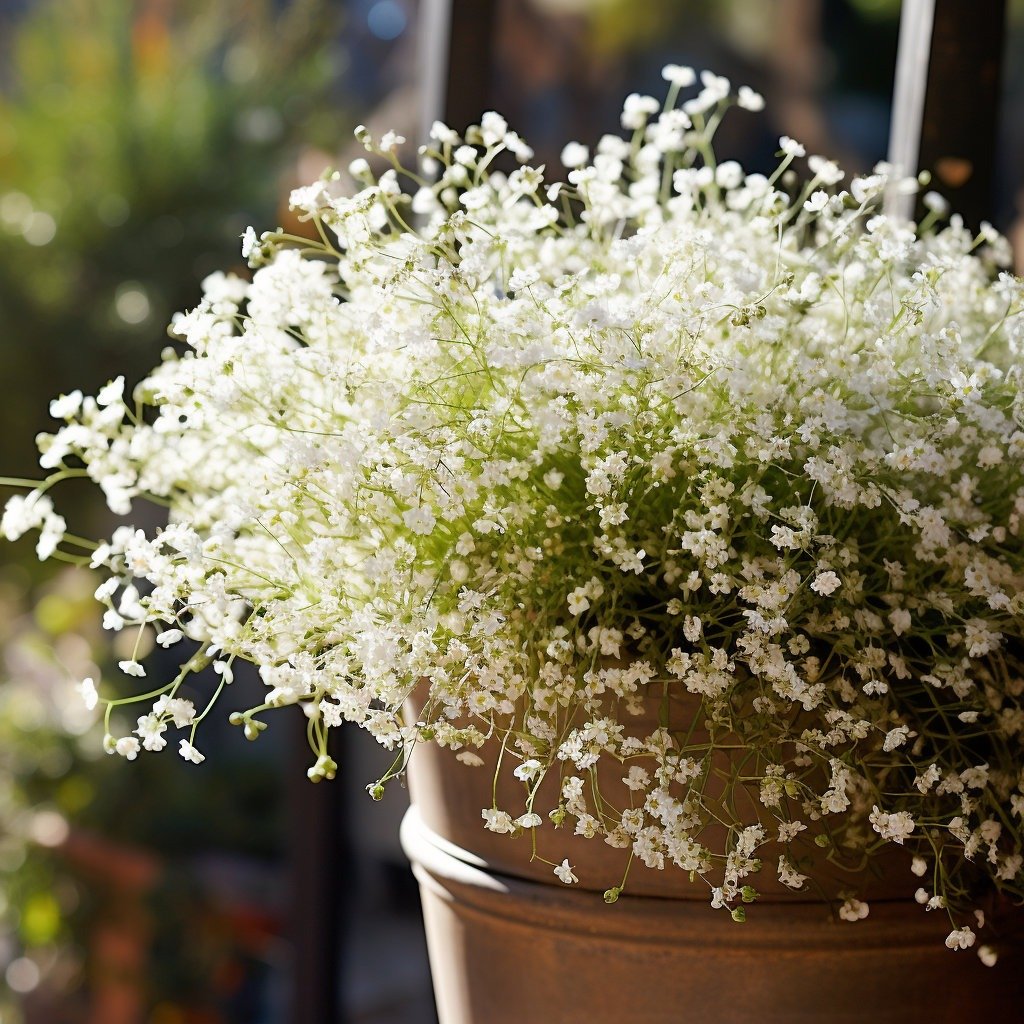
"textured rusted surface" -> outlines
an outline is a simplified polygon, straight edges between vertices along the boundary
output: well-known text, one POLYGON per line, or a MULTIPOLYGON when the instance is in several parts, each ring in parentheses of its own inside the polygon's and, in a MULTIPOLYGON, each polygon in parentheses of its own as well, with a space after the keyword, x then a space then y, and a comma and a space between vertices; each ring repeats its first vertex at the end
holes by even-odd
POLYGON ((835 920, 824 904, 764 902, 753 906, 745 924, 735 924, 725 912, 714 912, 703 902, 625 896, 609 907, 594 893, 494 874, 468 863, 474 857, 427 829, 414 806, 403 825, 403 843, 420 884, 441 1024, 576 1024, 862 1024, 961 1024, 1020 1021, 1024 996, 1024 949, 1019 936, 1003 935, 1000 964, 988 970, 971 951, 950 952, 942 945, 949 921, 908 901, 875 902, 868 918, 853 924, 835 920))

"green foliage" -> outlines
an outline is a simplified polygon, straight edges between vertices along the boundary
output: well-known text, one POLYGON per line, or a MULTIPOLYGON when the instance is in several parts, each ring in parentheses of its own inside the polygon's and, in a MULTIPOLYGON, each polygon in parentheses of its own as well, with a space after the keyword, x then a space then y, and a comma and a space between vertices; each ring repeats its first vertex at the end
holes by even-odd
MULTIPOLYGON (((5 393, 0 409, 5 471, 33 465, 32 435, 53 425, 46 413, 48 399, 85 381, 94 386, 123 371, 130 380, 151 365, 172 313, 196 303, 201 279, 213 269, 238 260, 239 238, 246 225, 276 220, 285 162, 298 143, 327 145, 350 127, 333 100, 338 5, 321 0, 217 0, 42 0, 0 37, 0 58, 7 73, 0 91, 0 355, 5 393)), ((90 716, 70 723, 68 710, 81 707, 71 685, 105 659, 91 577, 42 570, 25 548, 25 566, 8 569, 0 578, 0 936, 9 956, 24 952, 49 971, 62 962, 65 977, 79 954, 95 900, 57 844, 68 827, 118 843, 147 845, 169 859, 198 845, 197 834, 256 856, 272 853, 274 829, 266 768, 250 759, 242 772, 260 792, 251 797, 213 785, 185 787, 179 764, 155 763, 143 781, 118 782, 93 733, 84 733, 90 716), (171 815, 152 813, 152 800, 171 806, 171 815)), ((161 929, 177 929, 191 904, 176 897, 174 913, 161 905, 161 929)), ((174 991, 182 999, 192 978, 151 979, 155 993, 174 991)), ((75 496, 88 522, 101 516, 97 501, 83 490, 75 496)), ((2 982, 0 962, 0 1021, 20 1020, 2 982)))
MULTIPOLYGON (((173 311, 194 304, 200 278, 237 257, 238 237, 249 222, 273 220, 280 191, 278 171, 291 143, 341 131, 328 94, 334 72, 330 43, 337 18, 321 0, 295 0, 281 9, 269 0, 229 0, 213 4, 190 0, 167 4, 121 0, 78 0, 40 4, 16 29, 9 45, 10 85, 0 102, 0 334, 6 379, 19 385, 0 410, 3 435, 31 438, 26 422, 41 430, 45 399, 79 382, 103 383, 114 366, 142 372, 173 311)), ((27 442, 4 459, 10 470, 32 464, 27 442)))

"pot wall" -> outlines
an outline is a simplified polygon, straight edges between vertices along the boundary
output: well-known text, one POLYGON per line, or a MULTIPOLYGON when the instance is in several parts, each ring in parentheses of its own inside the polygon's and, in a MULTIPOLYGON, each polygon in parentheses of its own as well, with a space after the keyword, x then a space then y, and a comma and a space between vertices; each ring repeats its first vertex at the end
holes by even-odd
POLYGON ((736 925, 725 911, 712 911, 706 902, 623 896, 612 907, 590 892, 487 872, 480 858, 452 844, 428 828, 414 805, 403 823, 402 840, 420 885, 441 1024, 802 1024, 963 1024, 1020 1021, 1024 995, 1024 950, 1019 935, 1004 938, 999 965, 988 970, 971 950, 951 952, 942 945, 949 921, 908 901, 875 902, 867 919, 854 923, 837 921, 824 904, 760 902, 750 907, 747 922, 736 925))

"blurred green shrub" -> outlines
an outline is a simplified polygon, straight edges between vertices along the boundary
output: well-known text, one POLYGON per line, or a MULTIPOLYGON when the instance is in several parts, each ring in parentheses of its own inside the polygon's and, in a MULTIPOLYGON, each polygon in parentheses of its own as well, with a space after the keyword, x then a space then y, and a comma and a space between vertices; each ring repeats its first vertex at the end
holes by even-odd
POLYGON ((248 223, 271 224, 280 193, 279 171, 292 143, 344 138, 348 126, 333 107, 331 88, 336 78, 337 5, 325 0, 217 0, 46 0, 32 6, 1 43, 8 80, 0 88, 0 338, 7 391, 0 409, 0 428, 5 438, 5 471, 23 473, 34 465, 31 437, 46 425, 46 399, 64 390, 101 384, 117 371, 132 379, 150 366, 172 312, 195 303, 201 277, 238 259, 238 237, 248 223))
MULTIPOLYGON (((337 108, 339 4, 327 0, 39 0, 15 20, 0 21, 0 330, 2 473, 35 476, 34 434, 53 425, 46 413, 49 398, 77 387, 90 391, 121 372, 131 381, 153 366, 172 313, 195 304, 205 274, 239 263, 239 237, 247 225, 272 226, 288 184, 281 179, 299 145, 327 148, 349 135, 350 121, 337 108)), ((0 571, 0 1023, 18 1024, 27 994, 79 989, 90 974, 90 946, 105 895, 90 879, 89 863, 109 854, 151 863, 157 879, 143 897, 155 920, 150 946, 189 950, 191 957, 160 957, 162 973, 145 976, 146 1000, 182 1005, 210 979, 197 951, 212 944, 196 933, 196 889, 181 858, 209 845, 267 857, 275 847, 272 766, 249 760, 224 767, 240 776, 228 788, 210 774, 200 786, 168 760, 128 774, 104 758, 73 684, 109 659, 88 572, 43 570, 25 544, 22 564, 0 571)), ((100 536, 105 513, 89 493, 89 513, 100 536)), ((39 1019, 58 1020, 52 1005, 39 1019)))
POLYGON ((74 679, 92 671, 100 641, 92 599, 89 573, 67 570, 40 591, 33 611, 26 600, 27 573, 15 569, 0 577, 0 858, 0 946, 0 969, 9 985, 0 982, 0 1021, 16 1020, 13 1002, 19 994, 31 991, 40 977, 60 966, 74 970, 74 953, 61 947, 80 904, 80 892, 69 873, 61 869, 53 851, 68 840, 70 819, 94 801, 96 790, 83 766, 96 757, 96 743, 79 745, 78 738, 87 733, 95 717, 74 694, 74 679))
MULTIPOLYGON (((99 714, 87 710, 75 685, 84 677, 100 678, 104 663, 127 652, 112 650, 98 623, 92 573, 69 567, 33 590, 24 567, 0 571, 0 1022, 49 1021, 55 1007, 88 1006, 105 983, 97 937, 112 927, 137 930, 133 982, 140 1008, 160 1000, 165 1007, 210 1008, 220 995, 212 978, 236 958, 240 937, 227 909, 240 894, 222 891, 211 901, 200 878, 203 856, 219 851, 233 871, 251 870, 280 856, 279 806, 272 800, 279 774, 258 749, 227 729, 227 756, 223 768, 190 766, 176 758, 140 760, 131 770, 101 752, 99 714), (22 1017, 20 1003, 51 1001, 38 1016, 22 1017)), ((246 912, 273 916, 273 899, 252 902, 246 912)), ((116 727, 127 732, 132 724, 126 719, 116 727)))

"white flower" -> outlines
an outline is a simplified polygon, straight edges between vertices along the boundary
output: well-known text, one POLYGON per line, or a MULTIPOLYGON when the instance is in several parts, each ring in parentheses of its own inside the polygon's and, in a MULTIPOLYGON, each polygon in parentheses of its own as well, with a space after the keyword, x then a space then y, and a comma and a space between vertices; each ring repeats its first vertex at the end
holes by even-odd
POLYGON ((69 394, 60 396, 51 402, 49 408, 50 415, 56 419, 70 419, 75 416, 82 404, 83 398, 82 392, 76 389, 69 394))
POLYGON ((255 229, 251 226, 247 226, 244 231, 242 236, 241 253, 242 258, 248 261, 259 248, 260 243, 255 229))
POLYGON ((46 560, 56 551, 65 534, 66 523, 63 517, 55 514, 47 515, 36 544, 37 557, 41 560, 46 560))
POLYGON ((205 756, 196 749, 189 741, 182 739, 179 745, 179 753, 182 758, 189 762, 197 764, 201 763, 205 760, 205 756))
POLYGON ((777 871, 779 880, 785 885, 791 889, 798 890, 802 889, 810 877, 798 872, 784 855, 779 858, 777 871))
POLYGON ((904 609, 894 609, 888 616, 889 620, 892 625, 894 633, 898 636, 905 634, 910 630, 912 623, 912 618, 910 612, 904 609))
POLYGON ((718 165, 715 171, 715 178, 716 184, 725 189, 734 189, 739 187, 743 182, 743 170, 740 164, 735 161, 725 161, 718 165))
POLYGON ((505 141, 508 131, 508 125, 504 117, 493 111, 487 111, 482 116, 480 126, 484 145, 489 147, 501 144, 505 141))
POLYGON ((75 686, 76 691, 81 697, 87 709, 91 711, 96 708, 99 700, 97 688, 94 679, 90 678, 85 678, 75 686))
POLYGON ((553 870, 558 879, 567 885, 578 882, 578 879, 569 863, 568 859, 563 859, 560 865, 555 866, 553 870))
POLYGON ((818 574, 811 584, 811 589, 822 596, 828 596, 835 592, 841 585, 841 581, 838 575, 833 571, 826 571, 818 574))
POLYGON ((514 820, 514 825, 523 828, 536 828, 544 822, 540 815, 534 812, 528 812, 521 815, 514 820))
POLYGON ((840 907, 838 912, 841 919, 846 921, 853 922, 866 918, 869 914, 870 909, 867 903, 851 897, 846 899, 840 907))
POLYGON ((525 290, 536 284, 540 279, 540 273, 534 268, 516 268, 509 277, 508 288, 509 292, 517 292, 525 290))
POLYGON ((40 527, 46 519, 53 515, 53 506, 50 498, 34 490, 27 496, 12 496, 6 503, 0 526, 0 532, 8 541, 15 541, 29 531, 40 527))
POLYGON ((357 180, 361 180, 371 175, 371 169, 369 164, 364 158, 360 157, 350 161, 347 169, 350 176, 357 180))
POLYGON ((529 782, 536 778, 543 768, 542 763, 534 757, 523 762, 514 769, 513 773, 515 777, 525 782, 529 782))
POLYGON ((826 186, 834 186, 842 180, 844 174, 837 164, 821 156, 812 155, 807 158, 808 166, 813 175, 826 186))
POLYGON ((825 209, 829 201, 829 195, 823 190, 817 190, 804 202, 804 207, 808 212, 817 213, 825 209))
POLYGON ((142 744, 146 750, 157 751, 162 749, 167 745, 164 736, 167 726, 157 715, 149 714, 138 718, 135 732, 142 739, 142 744))
POLYGON ((402 517, 407 528, 412 532, 426 535, 432 532, 436 523, 436 519, 432 511, 424 505, 407 510, 402 517))
POLYGON ((704 70, 700 72, 700 79, 704 89, 709 91, 715 95, 718 99, 724 99, 729 93, 731 86, 729 79, 723 76, 720 76, 708 70, 704 70))
POLYGON ((964 926, 963 928, 951 930, 945 941, 945 945, 951 950, 965 949, 969 948, 975 944, 976 938, 975 934, 969 926, 964 926))
POLYGON ((915 734, 906 725, 900 725, 888 731, 884 739, 883 746, 883 751, 890 752, 902 746, 907 742, 908 738, 915 734))
POLYGON ((782 136, 779 140, 780 149, 784 155, 791 157, 801 157, 805 155, 806 151, 804 146, 787 136, 782 136))
POLYGON ((392 152, 407 141, 405 137, 392 131, 387 131, 382 135, 379 145, 380 149, 385 152, 392 152))
POLYGON ((763 96, 747 86, 740 86, 738 90, 737 102, 740 107, 747 110, 755 112, 760 111, 764 109, 765 103, 763 96))
POLYGON ((696 75, 693 68, 686 66, 672 64, 668 64, 663 67, 661 74, 663 79, 671 84, 681 88, 685 88, 693 84, 696 80, 696 75))
POLYGON ((457 145, 462 141, 458 133, 440 121, 435 120, 432 125, 429 133, 430 138, 448 145, 457 145))
POLYGON ((881 811, 875 804, 869 817, 871 824, 875 831, 883 838, 901 845, 913 832, 916 826, 913 817, 907 812, 898 812, 890 813, 881 811))
POLYGON ((650 785, 650 775, 642 766, 636 765, 632 765, 627 774, 622 780, 625 785, 631 790, 635 792, 644 790, 650 785))
POLYGON ((134 737, 123 737, 116 740, 114 749, 116 754, 130 761, 136 760, 140 747, 139 740, 134 737))
POLYGON ((998 957, 998 953, 992 946, 986 945, 982 945, 978 947, 977 954, 984 966, 989 967, 993 967, 997 963, 998 957))
POLYGON ((621 117, 622 128, 633 130, 642 128, 650 116, 658 112, 661 106, 658 100, 653 97, 632 93, 625 100, 621 117))
POLYGON ((101 407, 105 407, 113 405, 122 401, 125 384, 125 380, 123 376, 118 376, 109 382, 100 389, 96 396, 96 403, 101 407))
POLYGON ((156 643, 163 647, 168 648, 177 643, 184 637, 183 631, 173 628, 158 633, 156 637, 156 643))
POLYGON ((514 823, 510 815, 506 812, 490 808, 485 808, 481 810, 481 815, 484 820, 484 827, 491 831, 499 833, 510 833, 514 831, 515 827, 514 823))
POLYGON ((171 698, 163 695, 153 704, 153 714, 158 716, 169 715, 176 728, 185 728, 195 720, 195 709, 193 704, 190 700, 179 698, 171 698))
POLYGON ((456 753, 456 759, 467 766, 476 767, 484 766, 484 760, 477 754, 471 751, 466 750, 456 753))
POLYGON ((560 156, 561 163, 566 167, 572 169, 581 167, 585 165, 589 158, 589 151, 587 147, 575 142, 570 142, 563 149, 560 156))
POLYGON ((145 677, 146 673, 144 667, 138 662, 134 660, 124 660, 118 662, 119 669, 127 675, 140 678, 145 677))

